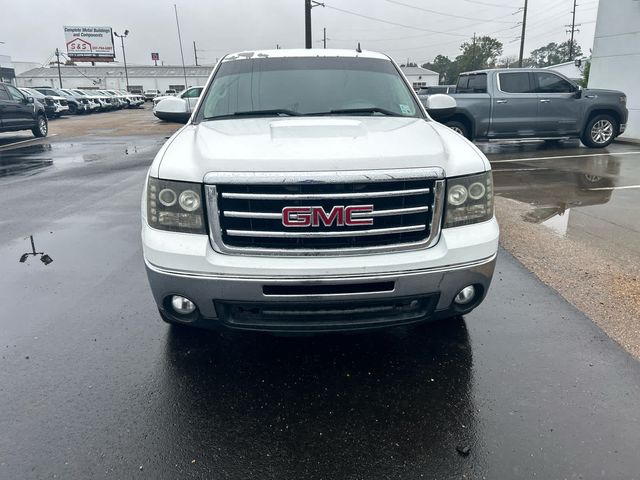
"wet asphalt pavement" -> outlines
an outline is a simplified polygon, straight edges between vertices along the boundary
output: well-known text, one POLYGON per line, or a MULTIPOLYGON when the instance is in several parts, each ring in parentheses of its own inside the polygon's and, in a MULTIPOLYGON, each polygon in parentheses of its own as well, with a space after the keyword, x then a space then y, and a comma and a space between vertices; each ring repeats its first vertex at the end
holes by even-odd
MULTIPOLYGON (((5 173, 0 180, 0 286, 3 302, 0 324, 0 479, 176 478, 291 478, 360 479, 457 478, 640 479, 640 364, 506 252, 500 252, 493 285, 484 304, 464 319, 370 334, 291 337, 172 330, 160 321, 146 282, 139 238, 139 203, 146 170, 164 137, 101 137, 52 141, 0 152, 0 165, 5 173), (33 234, 36 248, 54 258, 47 267, 35 257, 19 264, 20 255, 31 250, 28 236, 33 234)), ((497 193, 525 195, 521 173, 496 173, 497 193), (516 174, 513 186, 499 180, 516 174)), ((620 155, 619 165, 606 175, 620 184, 619 172, 640 154, 620 155)), ((525 150, 489 152, 495 160, 534 156, 525 150)), ((593 152, 568 146, 550 152, 554 155, 589 154, 593 152)), ((610 149, 631 152, 640 148, 616 145, 610 149)), ((526 168, 526 160, 504 168, 526 168)))

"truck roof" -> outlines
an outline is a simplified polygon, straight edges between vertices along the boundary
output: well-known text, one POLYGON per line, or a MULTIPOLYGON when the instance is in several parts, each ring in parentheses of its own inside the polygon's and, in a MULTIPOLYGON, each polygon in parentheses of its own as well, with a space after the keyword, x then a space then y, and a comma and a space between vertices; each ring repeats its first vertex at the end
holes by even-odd
POLYGON ((377 52, 363 50, 359 52, 355 49, 273 49, 267 50, 242 51, 228 54, 221 60, 224 62, 242 59, 259 58, 266 58, 271 57, 275 58, 294 57, 350 57, 373 58, 377 59, 390 60, 388 56, 377 52))
POLYGON ((527 72, 539 70, 543 70, 543 69, 531 67, 524 67, 520 68, 498 68, 484 69, 471 71, 461 72, 460 75, 475 74, 481 73, 498 72, 527 72))

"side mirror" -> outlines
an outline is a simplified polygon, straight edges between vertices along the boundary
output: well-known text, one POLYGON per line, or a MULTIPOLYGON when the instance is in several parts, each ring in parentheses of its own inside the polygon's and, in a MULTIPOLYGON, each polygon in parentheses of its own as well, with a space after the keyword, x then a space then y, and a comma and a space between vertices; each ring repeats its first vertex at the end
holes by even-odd
POLYGON ((457 106, 456 101, 453 97, 445 94, 434 94, 427 97, 424 104, 429 115, 435 120, 440 121, 449 117, 454 114, 457 106))
POLYGON ((26 103, 29 104, 33 104, 34 102, 34 98, 30 96, 26 97, 26 103))
POLYGON ((583 89, 582 86, 578 86, 577 89, 574 94, 574 97, 577 99, 581 98, 583 93, 583 89))

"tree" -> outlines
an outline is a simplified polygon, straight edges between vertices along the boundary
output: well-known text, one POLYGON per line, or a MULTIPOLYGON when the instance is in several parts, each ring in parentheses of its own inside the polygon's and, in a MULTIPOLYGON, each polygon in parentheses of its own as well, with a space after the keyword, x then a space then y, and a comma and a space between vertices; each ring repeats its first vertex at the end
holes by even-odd
POLYGON ((579 82, 580 84, 583 88, 587 88, 588 86, 589 77, 590 73, 591 61, 589 58, 585 63, 583 70, 583 73, 581 81, 579 82))
POLYGON ((447 84, 452 83, 456 81, 456 76, 452 74, 452 69, 454 66, 454 62, 446 56, 442 55, 437 55, 432 62, 423 64, 422 67, 439 73, 439 84, 447 84))
POLYGON ((495 66, 497 58, 503 53, 503 44, 498 40, 489 36, 481 36, 469 42, 464 42, 460 48, 462 53, 456 57, 456 61, 461 71, 482 69, 495 66))
MULTIPOLYGON (((530 57, 527 60, 528 66, 539 67, 544 67, 568 61, 570 60, 570 39, 565 42, 560 43, 552 42, 548 44, 531 51, 530 57)), ((580 47, 574 39, 573 46, 573 58, 582 56, 582 52, 580 47)))

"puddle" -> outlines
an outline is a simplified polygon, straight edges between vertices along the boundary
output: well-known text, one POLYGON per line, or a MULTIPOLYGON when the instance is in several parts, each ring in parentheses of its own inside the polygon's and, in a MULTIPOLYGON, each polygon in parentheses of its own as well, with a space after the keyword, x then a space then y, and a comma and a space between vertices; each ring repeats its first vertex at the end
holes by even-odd
POLYGON ((61 167, 107 161, 125 156, 145 154, 157 150, 162 143, 163 139, 148 139, 132 137, 128 139, 120 137, 117 141, 92 137, 86 141, 49 143, 20 146, 0 151, 0 177, 23 176, 34 175, 49 170, 53 167, 61 167))

